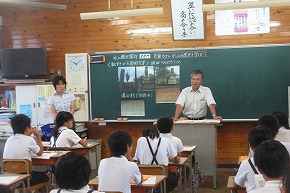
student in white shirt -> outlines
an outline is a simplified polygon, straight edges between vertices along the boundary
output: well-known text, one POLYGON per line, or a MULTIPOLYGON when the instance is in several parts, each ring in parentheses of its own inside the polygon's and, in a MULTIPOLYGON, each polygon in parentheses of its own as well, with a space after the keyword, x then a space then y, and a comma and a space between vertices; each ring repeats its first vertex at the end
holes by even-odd
POLYGON ((99 191, 94 191, 89 188, 88 184, 90 177, 91 171, 91 167, 89 161, 82 155, 75 152, 68 152, 59 158, 55 166, 55 173, 56 183, 59 188, 51 190, 50 193, 96 193, 99 191))
MULTIPOLYGON (((244 186, 246 185, 246 191, 249 192, 257 188, 256 185, 256 175, 261 175, 257 168, 255 167, 255 163, 253 158, 248 159, 250 160, 244 160, 240 165, 237 173, 234 179, 233 186, 234 188, 239 189, 244 186)), ((266 140, 273 139, 271 130, 267 127, 265 126, 257 126, 249 131, 248 136, 248 141, 250 149, 254 152, 256 147, 261 143, 266 140)))
POLYGON ((288 165, 289 161, 289 156, 288 152, 283 144, 276 140, 268 140, 258 145, 255 151, 254 158, 255 164, 259 171, 263 176, 266 182, 264 187, 250 191, 250 193, 280 193, 280 186, 282 178, 282 176, 288 165))
MULTIPOLYGON (((157 127, 160 133, 160 137, 168 138, 173 145, 173 146, 177 152, 179 156, 181 156, 181 152, 185 149, 184 148, 182 141, 177 137, 172 135, 173 125, 173 119, 169 117, 160 117, 157 121, 157 127)), ((190 178, 189 177, 190 168, 186 165, 186 179, 190 178)), ((168 158, 172 159, 171 157, 168 158)))
POLYGON ((276 139, 281 142, 290 142, 290 131, 289 126, 288 115, 285 113, 281 111, 275 111, 277 112, 273 112, 272 115, 277 118, 281 126, 279 129, 275 139, 276 139))
POLYGON ((86 138, 82 139, 71 129, 73 126, 73 115, 69 112, 62 111, 57 114, 55 122, 56 122, 56 126, 53 128, 51 140, 51 146, 54 147, 66 147, 71 148, 73 145, 80 144, 84 147, 87 147, 87 140, 86 138))
POLYGON ((108 139, 108 144, 110 149, 111 157, 107 158, 101 160, 98 171, 99 184, 98 189, 100 191, 120 191, 124 193, 131 193, 130 179, 133 179, 136 184, 142 184, 143 178, 137 165, 133 160, 131 156, 132 148, 132 138, 128 132, 118 130, 112 133, 111 133, 108 139))
MULTIPOLYGON (((37 154, 39 156, 43 154, 43 148, 40 134, 36 128, 31 127, 31 121, 29 117, 23 114, 17 114, 11 119, 10 123, 14 133, 14 135, 8 138, 5 144, 3 155, 3 159, 27 159, 31 160, 31 153, 37 154), (35 139, 30 135, 34 135, 36 139, 35 139)), ((31 175, 30 181, 30 185, 34 185, 45 182, 49 181, 48 175, 44 172, 33 171, 29 174, 31 175)))
MULTIPOLYGON (((143 136, 145 137, 140 137, 137 142, 137 145, 134 159, 138 161, 139 163, 144 164, 162 164, 167 166, 169 164, 169 160, 168 157, 171 157, 173 162, 177 162, 177 164, 180 160, 180 159, 175 149, 169 139, 165 138, 161 138, 159 137, 159 133, 157 129, 152 127, 148 127, 143 130, 143 136)), ((168 177, 166 180, 166 189, 169 193, 170 192, 177 186, 178 182, 178 178, 175 172, 168 172, 168 177)))

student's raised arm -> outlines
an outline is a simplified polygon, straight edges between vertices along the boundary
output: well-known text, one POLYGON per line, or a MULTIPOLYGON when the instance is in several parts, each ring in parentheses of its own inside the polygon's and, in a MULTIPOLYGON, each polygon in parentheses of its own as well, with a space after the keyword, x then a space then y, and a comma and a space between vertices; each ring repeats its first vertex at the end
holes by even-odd
POLYGON ((178 153, 173 159, 174 164, 175 163, 179 163, 180 161, 180 156, 179 158, 178 153))
POLYGON ((34 134, 36 138, 36 142, 37 144, 40 148, 39 153, 38 151, 37 155, 39 155, 39 156, 43 154, 43 147, 41 139, 41 135, 40 134, 36 128, 33 128, 33 134, 34 134))
POLYGON ((83 147, 87 147, 87 138, 85 136, 85 138, 80 140, 79 142, 83 147))

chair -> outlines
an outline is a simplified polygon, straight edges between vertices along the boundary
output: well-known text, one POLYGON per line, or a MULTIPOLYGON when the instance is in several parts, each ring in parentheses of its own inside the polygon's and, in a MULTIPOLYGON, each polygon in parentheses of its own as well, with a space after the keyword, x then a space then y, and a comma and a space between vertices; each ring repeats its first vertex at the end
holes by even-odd
MULTIPOLYGON (((26 159, 4 159, 3 162, 3 172, 8 173, 29 174, 32 170, 32 163, 30 160, 26 159)), ((49 192, 48 187, 49 183, 47 182, 42 183, 31 186, 30 185, 30 181, 31 180, 27 179, 27 189, 31 191, 32 193, 36 191, 37 190, 43 189, 45 186, 46 190, 46 193, 48 193, 49 192)))
MULTIPOLYGON (((142 175, 165 175, 167 179, 168 175, 168 166, 159 164, 138 164, 138 166, 142 175)), ((164 180, 163 184, 163 188, 161 184, 160 188, 161 192, 166 192, 166 180, 164 180)))

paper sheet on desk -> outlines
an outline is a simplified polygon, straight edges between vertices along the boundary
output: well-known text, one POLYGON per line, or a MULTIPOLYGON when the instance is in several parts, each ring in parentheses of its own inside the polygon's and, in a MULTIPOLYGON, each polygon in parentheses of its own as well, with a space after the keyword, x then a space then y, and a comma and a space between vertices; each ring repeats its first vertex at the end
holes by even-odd
POLYGON ((6 177, 7 176, 3 177, 0 177, 0 180, 1 184, 8 184, 17 179, 19 177, 17 176, 10 176, 6 177))
POLYGON ((149 184, 147 185, 151 184, 155 184, 156 180, 156 176, 153 176, 144 181, 143 182, 142 184, 149 184))
POLYGON ((184 150, 182 151, 192 151, 193 150, 195 146, 184 146, 184 150))
MULTIPOLYGON (((73 145, 71 148, 71 149, 84 148, 81 144, 75 144, 77 145, 73 145)), ((96 142, 88 142, 87 147, 91 147, 97 144, 96 142)))
MULTIPOLYGON (((142 175, 143 177, 143 184, 144 182, 144 181, 150 178, 152 176, 150 175, 142 175)), ((131 177, 130 182, 130 184, 135 184, 135 182, 131 177)))
POLYGON ((41 156, 35 155, 37 154, 32 154, 32 158, 43 159, 51 159, 49 158, 57 154, 57 152, 44 152, 41 156))

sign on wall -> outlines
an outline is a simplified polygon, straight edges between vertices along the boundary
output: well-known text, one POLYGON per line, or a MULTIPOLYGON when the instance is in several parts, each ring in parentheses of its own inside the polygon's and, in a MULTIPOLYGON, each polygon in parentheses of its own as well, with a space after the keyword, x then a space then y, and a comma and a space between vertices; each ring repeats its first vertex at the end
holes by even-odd
POLYGON ((202 0, 171 0, 172 19, 173 27, 174 40, 179 40, 200 39, 204 39, 204 23, 202 7, 202 0))
MULTIPOLYGON (((215 33, 217 36, 224 35, 228 35, 249 34, 253 34, 270 33, 270 24, 269 7, 264 8, 239 9, 233 10, 225 10, 215 11, 215 33)), ((216 3, 231 3, 237 1, 233 0, 215 0, 216 3)), ((258 0, 242 0, 244 1, 240 0, 236 2, 256 1, 258 0)))

